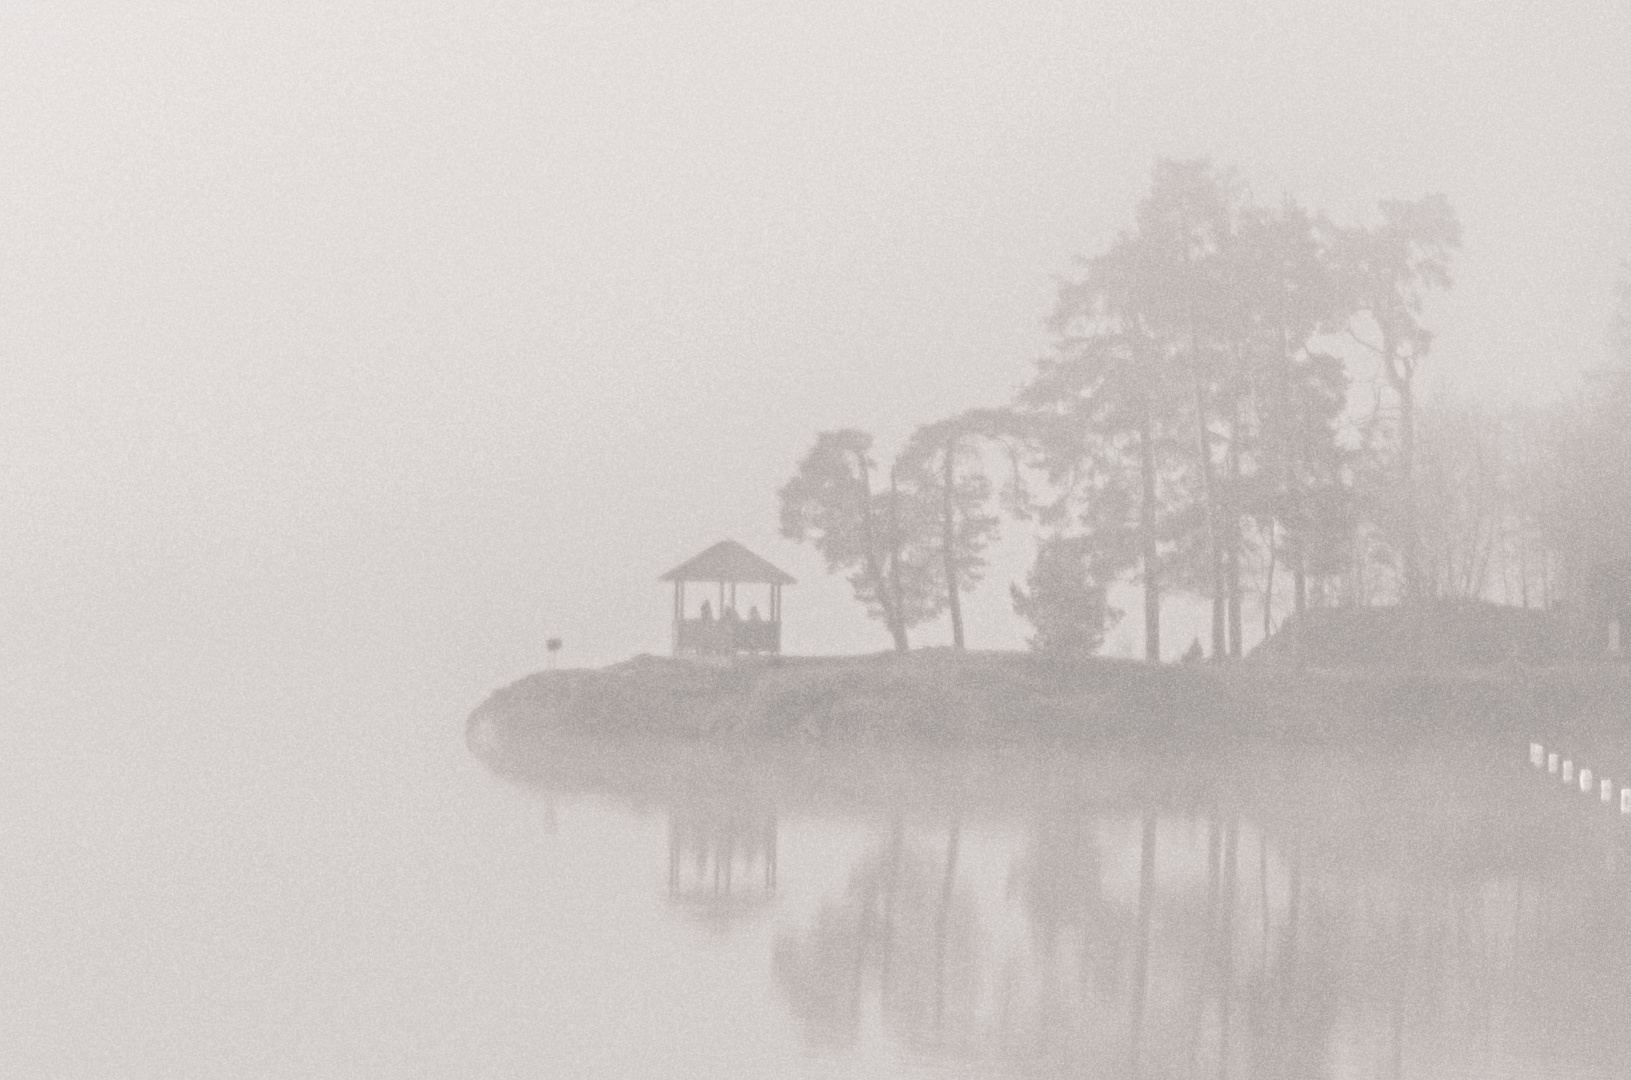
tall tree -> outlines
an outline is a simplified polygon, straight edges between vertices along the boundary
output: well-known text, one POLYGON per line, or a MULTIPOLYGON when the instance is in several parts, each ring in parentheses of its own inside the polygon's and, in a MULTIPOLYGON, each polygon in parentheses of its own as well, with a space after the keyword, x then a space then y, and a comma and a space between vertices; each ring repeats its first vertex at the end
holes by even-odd
POLYGON ((1423 591, 1429 597, 1484 598, 1500 555, 1508 513, 1505 420, 1480 403, 1434 396, 1417 411, 1417 494, 1424 497, 1417 511, 1423 591))
MULTIPOLYGON (((1251 460, 1254 476, 1233 475, 1235 505, 1255 519, 1264 549, 1263 634, 1271 633, 1274 583, 1284 539, 1285 559, 1293 578, 1293 611, 1305 609, 1315 493, 1340 485, 1342 453, 1336 427, 1345 404, 1347 381, 1341 361, 1315 348, 1322 329, 1341 312, 1329 247, 1335 230, 1287 196, 1277 208, 1245 204, 1226 254, 1239 362, 1235 366, 1248 385, 1249 399, 1237 415, 1251 423, 1231 425, 1231 461, 1251 460)), ((1231 612, 1232 627, 1238 635, 1238 613, 1231 612)), ((1231 596, 1240 589, 1231 582, 1231 596)))
POLYGON ((1107 605, 1107 583, 1114 578, 1095 565, 1097 553, 1089 538, 1082 536, 1061 536, 1042 540, 1024 589, 1015 584, 1010 587, 1015 612, 1032 624, 1036 632, 1029 643, 1034 650, 1056 656, 1084 657, 1092 655, 1101 646, 1107 629, 1121 614, 1107 605))
POLYGON ((1266 304, 1271 276, 1263 265, 1265 255, 1244 228, 1254 208, 1248 205, 1234 209, 1229 226, 1219 237, 1212 275, 1216 316, 1213 331, 1216 351, 1214 392, 1223 451, 1215 511, 1226 620, 1227 656, 1238 659, 1243 653, 1243 591, 1242 576, 1243 516, 1266 497, 1260 489, 1269 477, 1257 475, 1257 458, 1263 448, 1261 403, 1254 398, 1270 353, 1266 304))
POLYGON ((936 511, 911 484, 903 488, 896 469, 891 469, 888 490, 873 492, 872 477, 876 464, 870 455, 872 436, 852 428, 820 433, 813 447, 799 463, 797 474, 779 490, 781 534, 797 541, 810 540, 825 559, 830 572, 847 571, 854 593, 872 617, 883 620, 898 652, 908 650, 908 628, 938 614, 944 601, 934 566, 936 511))
POLYGON ((1311 576, 1326 584, 1355 548, 1354 451, 1341 436, 1348 384, 1343 363, 1320 347, 1337 328, 1379 339, 1404 398, 1428 339, 1418 320, 1424 292, 1443 283, 1442 256, 1456 241, 1454 222, 1442 200, 1383 204, 1383 224, 1372 230, 1341 231, 1289 198, 1269 207, 1251 202, 1231 179, 1202 160, 1157 164, 1149 195, 1138 205, 1135 228, 1061 287, 1052 323, 1056 345, 1018 401, 1037 422, 1038 461, 1062 496, 1052 510, 1064 534, 1090 537, 1101 553, 1115 551, 1138 568, 1145 587, 1146 657, 1159 656, 1159 599, 1162 589, 1189 588, 1212 599, 1212 657, 1241 655, 1246 577, 1260 572, 1264 634, 1272 630, 1277 575, 1290 571, 1295 611, 1306 608, 1311 576))
POLYGON ((1220 438, 1214 427, 1224 364, 1218 334, 1223 315, 1219 254, 1229 237, 1238 194, 1228 177, 1217 174, 1206 160, 1157 162, 1150 195, 1139 204, 1136 217, 1139 254, 1138 303, 1159 335, 1179 344, 1192 400, 1191 418, 1205 529, 1206 580, 1212 603, 1212 658, 1221 660, 1226 653, 1225 513, 1215 457, 1220 438))
POLYGON ((1435 194, 1413 201, 1386 200, 1380 204, 1381 221, 1372 227, 1349 230, 1343 238, 1341 257, 1342 283, 1353 311, 1368 320, 1369 327, 1356 324, 1352 318, 1342 321, 1349 336, 1377 358, 1398 405, 1399 544, 1405 599, 1415 602, 1424 596, 1416 486, 1414 379, 1431 345, 1432 333, 1420 322, 1425 298, 1431 291, 1449 288, 1448 266, 1451 253, 1460 247, 1461 227, 1445 195, 1435 194))
MULTIPOLYGON (((898 461, 897 472, 911 480, 915 493, 937 506, 939 527, 939 577, 952 625, 954 649, 963 650, 965 642, 960 593, 978 583, 985 562, 983 552, 998 532, 999 519, 989 511, 993 485, 982 468, 981 443, 990 439, 1012 443, 1018 435, 1017 424, 1004 410, 976 409, 922 426, 911 436, 898 461)), ((1020 478, 1015 447, 1010 447, 1010 458, 1015 462, 1009 486, 1017 493, 1020 478)), ((1009 500, 1012 506, 1024 505, 1016 496, 1009 500)))
POLYGON ((1152 663, 1160 660, 1160 605, 1164 579, 1162 545, 1171 526, 1172 484, 1177 412, 1182 408, 1173 343, 1158 336, 1149 313, 1140 306, 1149 291, 1141 276, 1148 272, 1137 238, 1125 237, 1109 251, 1085 264, 1083 276, 1061 285, 1050 325, 1055 335, 1053 354, 1039 361, 1036 376, 1019 394, 1019 405, 1029 419, 1037 458, 1059 495, 1047 517, 1089 541, 1097 571, 1118 574, 1136 561, 1143 592, 1145 659, 1152 663))

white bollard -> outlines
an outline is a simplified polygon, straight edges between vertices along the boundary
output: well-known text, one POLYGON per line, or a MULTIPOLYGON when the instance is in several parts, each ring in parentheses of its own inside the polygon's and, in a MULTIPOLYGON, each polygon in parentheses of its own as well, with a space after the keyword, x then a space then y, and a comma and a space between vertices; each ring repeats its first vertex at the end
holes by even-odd
POLYGON ((1631 786, 1621 788, 1620 810, 1622 814, 1631 814, 1631 786))
POLYGON ((1547 763, 1548 773, 1557 774, 1559 770, 1559 755, 1555 752, 1548 754, 1547 763))
POLYGON ((1612 802, 1613 794, 1613 785, 1611 780, 1607 778, 1600 779, 1600 796, 1601 802, 1606 804, 1612 802))
POLYGON ((1562 781, 1566 784, 1572 783, 1574 779, 1574 763, 1570 760, 1565 760, 1562 764, 1562 781))
POLYGON ((1545 764, 1545 753, 1542 744, 1536 743, 1530 743, 1530 760, 1532 765, 1536 768, 1542 768, 1545 764))
POLYGON ((1592 772, 1590 768, 1582 768, 1579 773, 1579 780, 1580 792, 1589 794, 1592 787, 1592 772))

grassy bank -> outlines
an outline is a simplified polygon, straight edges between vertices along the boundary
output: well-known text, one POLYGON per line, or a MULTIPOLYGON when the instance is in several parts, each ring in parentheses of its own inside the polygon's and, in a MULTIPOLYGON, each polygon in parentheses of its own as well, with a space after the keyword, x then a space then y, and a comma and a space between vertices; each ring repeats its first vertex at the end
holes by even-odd
POLYGON ((1428 672, 1397 669, 1335 670, 1266 662, 1158 666, 1099 658, 1065 663, 1031 653, 930 650, 904 654, 746 661, 722 667, 646 655, 605 669, 536 673, 496 692, 472 714, 471 724, 512 745, 549 732, 656 736, 705 741, 882 742, 1128 744, 1187 750, 1266 741, 1294 745, 1406 745, 1445 738, 1570 743, 1619 769, 1631 765, 1631 755, 1621 750, 1631 717, 1631 682, 1618 667, 1535 667, 1514 663, 1486 668, 1428 672))

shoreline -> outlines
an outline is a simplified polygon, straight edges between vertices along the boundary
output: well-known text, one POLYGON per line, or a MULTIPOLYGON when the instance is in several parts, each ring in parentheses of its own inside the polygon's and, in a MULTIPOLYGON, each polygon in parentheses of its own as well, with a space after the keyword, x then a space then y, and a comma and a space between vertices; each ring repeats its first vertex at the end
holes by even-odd
POLYGON ((472 744, 524 754, 547 734, 637 736, 718 744, 1003 744, 1137 747, 1197 751, 1264 744, 1358 749, 1471 739, 1496 745, 1567 745, 1622 772, 1631 762, 1631 679, 1620 665, 1530 667, 1516 662, 1483 669, 1306 668, 1252 659, 1225 666, 1207 664, 1147 665, 1138 661, 1098 658, 1064 662, 1029 652, 953 652, 947 648, 833 657, 746 658, 725 666, 645 654, 605 668, 537 672, 492 693, 468 718, 472 744))
POLYGON ((734 835, 776 820, 889 821, 938 828, 949 822, 1001 824, 1066 812, 1132 820, 1151 813, 1181 818, 1245 816, 1270 833, 1289 837, 1314 861, 1338 855, 1455 878, 1473 867, 1508 867, 1518 846, 1565 865, 1538 821, 1549 821, 1631 855, 1631 838, 1618 807, 1576 790, 1528 762, 1531 741, 1560 745, 1540 725, 1572 726, 1575 758, 1620 788, 1631 788, 1622 722, 1592 710, 1631 697, 1623 673, 1556 669, 1442 673, 1432 677, 1395 672, 1297 672, 1269 667, 1148 669, 1135 662, 1091 662, 1064 672, 1035 672, 1030 653, 789 659, 786 663, 716 668, 647 657, 602 669, 538 673, 498 691, 469 716, 469 748, 495 775, 553 798, 591 797, 734 835), (872 693, 872 708, 896 707, 879 689, 914 690, 978 704, 980 691, 1002 700, 1028 677, 1048 675, 1066 688, 1053 702, 1080 723, 1073 729, 1011 726, 1004 717, 965 718, 966 725, 874 727, 858 699, 872 693), (1137 694, 1181 711, 1205 694, 1208 707, 1154 735, 1152 725, 1108 724, 1097 711, 1137 694), (740 726, 792 720, 773 708, 795 698, 808 708, 789 729, 740 726), (1297 712, 1333 693, 1348 702, 1342 715, 1297 712), (697 713, 722 706, 736 727, 696 725, 697 713), (658 705, 657 694, 692 714, 629 712, 636 705, 658 705), (805 722, 822 713, 851 725, 814 732, 805 722), (1477 849, 1474 859, 1446 860, 1442 853, 1466 842, 1477 849), (1077 679, 1100 685, 1099 698, 1068 690, 1077 679), (1389 714, 1403 691, 1410 714, 1389 714))

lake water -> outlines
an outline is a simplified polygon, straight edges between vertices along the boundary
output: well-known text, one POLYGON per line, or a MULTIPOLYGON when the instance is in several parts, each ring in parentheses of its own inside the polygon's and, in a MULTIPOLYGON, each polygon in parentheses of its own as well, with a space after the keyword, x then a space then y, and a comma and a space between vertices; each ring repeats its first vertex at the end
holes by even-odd
POLYGON ((1527 765, 1528 747, 1449 747, 1349 756, 1188 749, 1145 753, 879 747, 726 749, 580 741, 543 756, 466 738, 461 709, 369 706, 304 715, 184 716, 166 727, 40 713, 7 733, 0 860, 0 1075, 124 1077, 1626 1077, 1631 1062, 1631 820, 1527 765))

